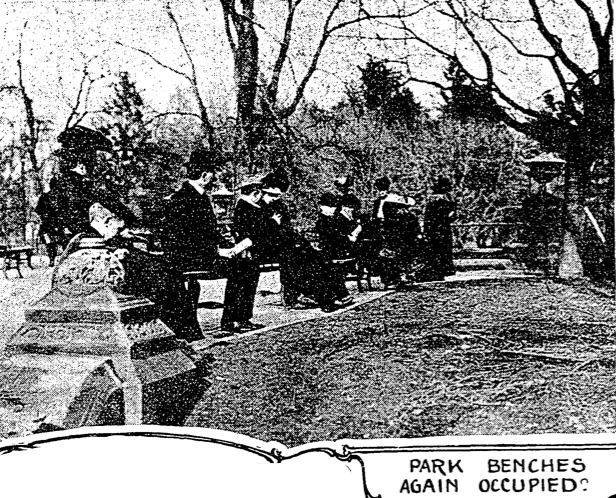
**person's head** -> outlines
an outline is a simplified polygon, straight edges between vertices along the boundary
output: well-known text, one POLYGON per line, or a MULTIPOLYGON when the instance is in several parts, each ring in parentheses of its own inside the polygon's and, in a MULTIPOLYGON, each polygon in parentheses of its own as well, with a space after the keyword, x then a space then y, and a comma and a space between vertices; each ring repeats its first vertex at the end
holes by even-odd
POLYGON ((387 194, 391 186, 391 181, 387 176, 383 176, 376 179, 374 183, 376 190, 380 193, 378 194, 382 196, 387 194))
POLYGON ((239 189, 241 195, 253 203, 258 203, 261 201, 263 194, 261 189, 262 185, 258 179, 253 178, 249 178, 240 184, 239 189))
POLYGON ((90 225, 106 240, 113 238, 125 228, 124 221, 119 218, 108 209, 99 203, 94 203, 89 210, 90 225))
POLYGON ((345 216, 351 219, 357 214, 361 207, 361 203, 359 199, 355 195, 351 194, 346 194, 341 198, 340 203, 340 212, 345 216))
POLYGON ((190 158, 186 164, 186 175, 188 179, 196 182, 203 188, 211 188, 214 184, 216 180, 216 173, 218 169, 218 161, 215 153, 209 150, 202 148, 197 148, 191 152, 190 158))
POLYGON ((80 174, 84 175, 88 173, 88 169, 95 165, 98 152, 110 152, 112 149, 112 145, 109 139, 99 131, 95 130, 79 125, 76 125, 65 130, 60 133, 57 140, 62 146, 59 156, 60 156, 64 165, 63 172, 70 171, 74 171, 80 174))
POLYGON ((320 197, 318 203, 320 211, 323 215, 328 216, 333 216, 337 208, 338 204, 338 197, 334 194, 330 192, 324 192, 320 197))
POLYGON ((288 176, 285 170, 279 168, 279 169, 273 172, 266 174, 261 181, 262 185, 263 199, 263 203, 270 204, 280 198, 289 188, 290 184, 288 176))
POLYGON ((344 194, 348 193, 352 186, 352 179, 346 176, 342 176, 337 178, 334 181, 334 186, 339 193, 344 194))
POLYGON ((448 193, 452 190, 452 186, 451 182, 448 177, 443 176, 439 176, 433 184, 432 189, 434 194, 439 194, 444 195, 448 193))
POLYGON ((280 199, 282 195, 281 191, 276 192, 275 189, 271 189, 267 188, 269 189, 263 189, 262 194, 262 201, 266 204, 270 204, 280 199))

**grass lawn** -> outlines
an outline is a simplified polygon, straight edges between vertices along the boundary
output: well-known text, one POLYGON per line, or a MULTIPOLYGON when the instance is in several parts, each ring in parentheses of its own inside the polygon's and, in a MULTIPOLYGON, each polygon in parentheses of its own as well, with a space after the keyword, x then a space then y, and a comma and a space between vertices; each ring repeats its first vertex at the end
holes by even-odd
POLYGON ((442 435, 503 434, 525 434, 555 432, 616 432, 616 304, 584 288, 553 283, 511 281, 507 282, 397 293, 340 315, 282 328, 211 349, 215 356, 213 383, 191 416, 187 424, 229 430, 265 440, 275 440, 291 446, 313 441, 347 438, 414 437, 442 435))

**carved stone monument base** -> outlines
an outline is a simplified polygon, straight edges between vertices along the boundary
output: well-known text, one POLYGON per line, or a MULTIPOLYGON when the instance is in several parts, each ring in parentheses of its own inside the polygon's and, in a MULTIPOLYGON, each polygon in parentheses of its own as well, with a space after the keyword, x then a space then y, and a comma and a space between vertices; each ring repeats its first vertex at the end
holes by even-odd
POLYGON ((157 317, 156 308, 150 300, 121 294, 124 275, 123 264, 111 251, 103 247, 88 247, 69 255, 54 271, 51 291, 26 311, 25 322, 9 339, 0 359, 0 436, 17 436, 54 429, 66 429, 89 425, 130 424, 155 424, 176 425, 182 423, 207 386, 205 379, 207 362, 183 341, 179 341, 170 329, 157 317))

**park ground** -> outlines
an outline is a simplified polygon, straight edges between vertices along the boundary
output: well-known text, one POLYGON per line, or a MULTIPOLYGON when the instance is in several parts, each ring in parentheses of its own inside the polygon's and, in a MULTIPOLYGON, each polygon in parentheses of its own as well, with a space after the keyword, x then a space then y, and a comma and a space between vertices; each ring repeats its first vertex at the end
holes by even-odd
MULTIPOLYGON (((588 286, 536 280, 467 281, 419 286, 391 294, 364 293, 358 306, 329 316, 309 311, 286 316, 277 294, 262 294, 257 316, 268 319, 277 316, 287 325, 217 343, 209 339, 199 346, 214 355, 212 383, 187 420, 187 425, 229 430, 264 440, 275 440, 291 446, 312 441, 353 438, 412 437, 447 435, 616 432, 616 301, 588 286)), ((0 281, 0 329, 7 334, 22 322, 24 306, 49 290, 50 271, 42 268, 26 273, 24 279, 13 278, 0 281)), ((201 309, 201 324, 215 323, 220 310, 201 309)), ((216 300, 222 289, 214 290, 204 297, 216 300)))
POLYGON ((513 281, 464 283, 458 286, 432 285, 391 294, 336 316, 291 325, 212 348, 215 358, 213 383, 189 419, 188 424, 235 431, 264 440, 274 440, 290 445, 343 438, 413 437, 447 435, 616 432, 616 306, 613 300, 584 287, 546 281, 513 281))

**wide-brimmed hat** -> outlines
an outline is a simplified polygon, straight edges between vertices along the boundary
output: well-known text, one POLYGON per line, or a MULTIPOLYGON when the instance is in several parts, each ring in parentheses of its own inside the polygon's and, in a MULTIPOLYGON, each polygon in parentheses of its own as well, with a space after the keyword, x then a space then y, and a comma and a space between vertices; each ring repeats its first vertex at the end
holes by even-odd
POLYGON ((75 152, 104 151, 108 152, 112 150, 112 143, 104 134, 99 131, 79 125, 75 125, 61 132, 56 140, 61 143, 63 148, 75 152))

